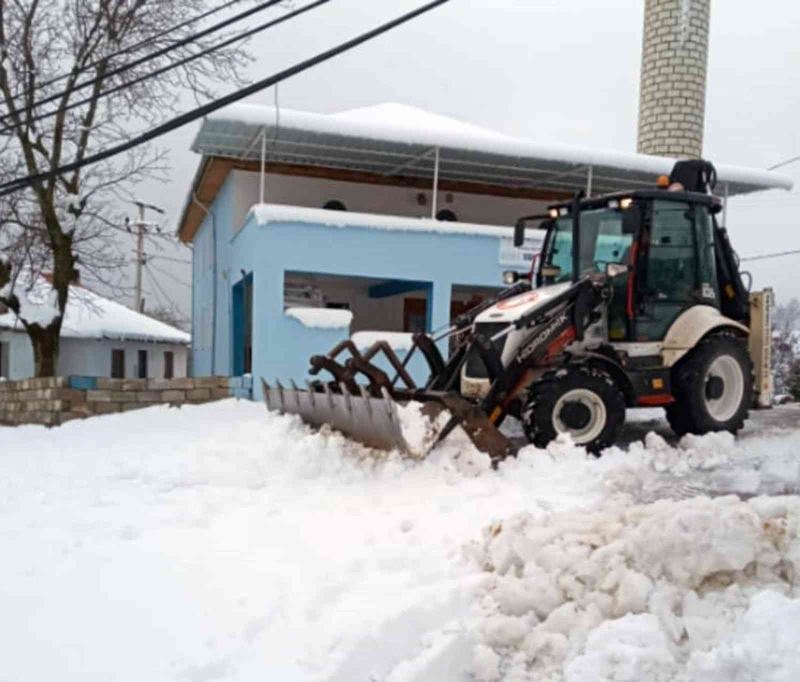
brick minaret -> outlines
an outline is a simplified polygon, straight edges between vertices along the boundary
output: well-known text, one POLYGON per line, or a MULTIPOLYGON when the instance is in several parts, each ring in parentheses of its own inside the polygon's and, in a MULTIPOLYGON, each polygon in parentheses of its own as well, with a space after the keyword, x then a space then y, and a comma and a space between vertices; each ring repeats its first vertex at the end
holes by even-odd
POLYGON ((642 153, 679 157, 701 157, 703 140, 710 0, 645 0, 645 8, 637 150, 642 153))

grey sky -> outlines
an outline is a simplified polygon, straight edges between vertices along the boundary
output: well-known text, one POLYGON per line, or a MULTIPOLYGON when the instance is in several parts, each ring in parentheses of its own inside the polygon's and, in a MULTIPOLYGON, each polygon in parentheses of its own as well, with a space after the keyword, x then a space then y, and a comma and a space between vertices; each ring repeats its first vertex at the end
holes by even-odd
MULTIPOLYGON (((570 0, 453 0, 447 5, 383 37, 280 85, 280 106, 324 112, 330 112, 387 101, 403 102, 509 133, 543 141, 628 150, 635 149, 643 0, 570 0)), ((715 161, 763 168, 800 153, 800 137, 797 124, 800 111, 800 3, 778 0, 754 2, 712 1, 706 125, 705 156, 715 161)), ((264 35, 250 45, 256 59, 249 76, 263 77, 421 4, 424 0, 333 0, 327 5, 264 35)), ((734 243, 742 257, 800 247, 800 191, 753 194, 731 202, 728 221, 734 243)), ((187 151, 197 126, 189 126, 163 139, 162 145, 171 149, 171 184, 148 183, 138 188, 141 198, 167 208, 170 225, 179 211, 199 157, 187 151)), ((799 255, 752 264, 756 286, 774 286, 780 300, 800 295, 799 255)), ((190 289, 161 274, 160 283, 187 314, 190 306, 190 289)), ((188 284, 189 267, 161 260, 157 266, 188 284)), ((800 163, 781 170, 800 184, 800 163)), ((272 104, 272 89, 248 100, 272 104)), ((188 259, 186 249, 169 254, 188 259)))

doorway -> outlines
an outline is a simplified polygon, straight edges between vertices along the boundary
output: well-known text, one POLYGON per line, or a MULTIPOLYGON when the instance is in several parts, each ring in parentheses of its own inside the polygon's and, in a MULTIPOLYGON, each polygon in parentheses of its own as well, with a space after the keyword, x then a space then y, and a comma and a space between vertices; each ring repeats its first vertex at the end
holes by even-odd
POLYGON ((232 297, 233 343, 233 376, 239 376, 252 373, 252 331, 253 279, 251 272, 233 286, 232 297))

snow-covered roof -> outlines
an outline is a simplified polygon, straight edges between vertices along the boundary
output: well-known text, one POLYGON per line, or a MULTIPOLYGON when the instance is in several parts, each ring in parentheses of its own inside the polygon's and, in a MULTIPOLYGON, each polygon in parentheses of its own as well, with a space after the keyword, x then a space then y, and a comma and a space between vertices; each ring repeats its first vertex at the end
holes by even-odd
MULTIPOLYGON (((597 193, 652 187, 656 176, 669 173, 676 159, 619 151, 541 142, 515 137, 402 104, 386 103, 328 115, 250 104, 234 104, 204 119, 191 149, 204 155, 249 160, 261 159, 261 134, 266 134, 268 161, 351 170, 395 176, 430 178, 433 174, 435 149, 440 149, 440 179, 488 184, 505 187, 572 192, 586 187, 589 166, 592 170, 592 189, 597 193)), ((792 179, 764 170, 717 164, 720 185, 727 184, 730 195, 775 188, 792 189, 792 179)))
MULTIPOLYGON (((251 207, 251 214, 255 222, 260 225, 266 225, 272 223, 310 223, 324 225, 330 227, 356 227, 370 229, 396 231, 431 232, 450 235, 458 234, 465 235, 476 235, 511 239, 513 234, 509 227, 458 222, 443 221, 426 218, 409 217, 346 211, 333 211, 322 209, 273 204, 262 204, 251 207)), ((534 234, 529 237, 535 239, 540 236, 534 234)))
MULTIPOLYGON (((60 336, 70 338, 87 338, 187 344, 192 340, 189 334, 172 326, 131 309, 81 286, 73 285, 70 290, 60 336)), ((53 315, 53 288, 45 278, 38 278, 33 287, 16 286, 14 292, 20 300, 26 319, 36 319, 46 324, 53 315)), ((14 313, 9 311, 0 315, 0 329, 22 330, 22 326, 14 313)))

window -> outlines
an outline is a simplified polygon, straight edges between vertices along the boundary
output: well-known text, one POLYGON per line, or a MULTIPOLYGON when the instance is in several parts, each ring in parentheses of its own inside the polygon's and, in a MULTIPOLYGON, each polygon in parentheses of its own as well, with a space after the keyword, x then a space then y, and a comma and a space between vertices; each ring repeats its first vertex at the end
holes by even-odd
MULTIPOLYGON (((607 263, 627 263, 633 235, 623 233, 622 213, 613 209, 600 209, 581 212, 580 237, 580 274, 593 271, 604 271, 607 263)), ((564 216, 557 220, 555 229, 549 240, 546 264, 560 268, 560 272, 554 279, 554 283, 572 281, 572 240, 573 220, 571 216, 564 216)))
POLYGON ((125 378, 125 351, 122 349, 112 349, 111 354, 111 378, 115 378, 120 379, 125 378))
POLYGON ((172 379, 174 376, 174 353, 171 351, 165 351, 164 356, 164 379, 172 379))
POLYGON ((644 270, 639 294, 640 302, 636 325, 636 340, 661 340, 677 316, 688 307, 698 303, 718 306, 718 296, 711 227, 706 207, 674 201, 655 201, 649 237, 643 245, 643 258, 644 270))
POLYGON ((147 378, 148 374, 148 354, 147 350, 137 350, 137 374, 138 378, 147 378))
POLYGON ((656 201, 654 207, 647 265, 647 286, 649 294, 659 301, 667 301, 681 304, 692 299, 693 293, 697 288, 697 272, 692 223, 688 216, 688 206, 681 202, 668 202, 656 201))

